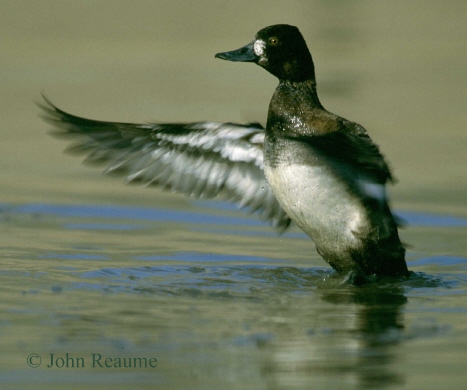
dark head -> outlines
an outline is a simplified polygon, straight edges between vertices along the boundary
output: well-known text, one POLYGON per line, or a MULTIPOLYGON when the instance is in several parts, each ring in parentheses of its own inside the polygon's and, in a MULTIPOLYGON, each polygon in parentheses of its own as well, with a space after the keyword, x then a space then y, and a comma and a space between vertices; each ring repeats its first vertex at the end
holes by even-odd
POLYGON ((261 66, 281 80, 288 80, 298 82, 308 80, 314 81, 315 77, 313 61, 304 39, 297 27, 284 24, 270 26, 264 28, 257 33, 255 39, 247 45, 237 50, 216 54, 215 57, 230 61, 253 62, 261 66))

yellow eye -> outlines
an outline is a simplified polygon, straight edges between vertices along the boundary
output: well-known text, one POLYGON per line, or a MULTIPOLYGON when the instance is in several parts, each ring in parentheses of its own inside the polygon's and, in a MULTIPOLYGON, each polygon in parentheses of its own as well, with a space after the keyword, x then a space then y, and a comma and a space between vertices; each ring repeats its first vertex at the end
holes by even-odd
POLYGON ((270 37, 272 38, 269 38, 269 43, 273 46, 274 46, 278 45, 279 41, 278 38, 274 37, 270 37))

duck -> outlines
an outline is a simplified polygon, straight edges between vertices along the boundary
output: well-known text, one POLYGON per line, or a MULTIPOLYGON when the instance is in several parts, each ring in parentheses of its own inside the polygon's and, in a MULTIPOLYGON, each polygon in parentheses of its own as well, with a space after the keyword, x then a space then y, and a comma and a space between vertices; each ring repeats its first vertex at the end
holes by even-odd
POLYGON ((54 125, 54 135, 74 138, 73 151, 88 155, 84 161, 106 165, 104 173, 115 173, 125 176, 127 182, 138 182, 195 198, 220 199, 235 203, 269 223, 281 234, 294 223, 313 240, 319 255, 338 273, 357 284, 372 278, 392 277, 403 278, 409 275, 405 257, 405 249, 399 237, 397 223, 388 204, 385 185, 394 180, 389 167, 379 149, 362 126, 325 110, 318 97, 314 63, 305 40, 298 28, 287 24, 278 24, 262 28, 250 43, 236 50, 218 53, 214 56, 222 60, 257 64, 280 80, 270 102, 265 128, 258 123, 239 124, 210 122, 176 123, 122 123, 89 119, 71 114, 57 107, 44 94, 41 108, 45 119, 54 125))

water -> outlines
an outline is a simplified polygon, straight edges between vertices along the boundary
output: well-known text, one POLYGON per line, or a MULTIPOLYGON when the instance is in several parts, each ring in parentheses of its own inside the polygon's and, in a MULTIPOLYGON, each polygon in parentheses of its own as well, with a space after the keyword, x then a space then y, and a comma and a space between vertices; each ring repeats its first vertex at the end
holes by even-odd
MULTIPOLYGON (((7 234, 2 235, 2 317, 1 326, 4 368, 3 383, 57 385, 90 381, 95 387, 116 386, 122 376, 131 383, 172 388, 229 386, 234 388, 301 388, 309 383, 330 386, 352 385, 361 388, 386 385, 421 384, 439 365, 439 353, 447 353, 449 383, 461 385, 463 377, 465 328, 466 258, 455 254, 465 253, 461 238, 466 229, 467 219, 415 213, 401 213, 408 223, 413 235, 452 243, 450 256, 433 253, 410 253, 408 266, 414 273, 410 280, 358 287, 340 286, 342 279, 333 273, 311 249, 311 242, 302 234, 293 232, 278 240, 267 228, 246 215, 228 217, 205 201, 182 219, 178 210, 109 206, 85 206, 44 204, 2 205, 2 225, 7 234), (110 357, 155 357, 159 363, 155 369, 92 368, 92 353, 110 357), (85 369, 49 367, 51 353, 62 360, 66 356, 84 359, 85 369), (32 370, 25 361, 32 352, 43 358, 42 366, 32 370), (84 369, 87 380, 81 381, 84 369)), ((441 375, 436 384, 448 379, 441 375)))
POLYGON ((463 389, 466 381, 467 291, 467 211, 465 207, 465 51, 459 38, 464 32, 464 2, 437 3, 415 2, 295 2, 284 7, 280 2, 201 2, 194 8, 172 2, 102 2, 3 2, 0 6, 2 42, 1 96, 4 102, 0 199, 1 248, 0 387, 7 389, 119 388, 196 389, 304 389, 352 388, 463 389), (150 189, 123 185, 117 178, 105 177, 61 152, 66 144, 47 136, 48 125, 41 121, 32 102, 43 88, 56 104, 83 116, 120 121, 263 120, 275 82, 267 73, 246 64, 229 64, 212 59, 214 53, 241 47, 260 28, 281 21, 301 26, 314 55, 322 101, 331 110, 362 123, 387 155, 400 182, 391 191, 392 205, 406 224, 400 235, 408 245, 408 265, 413 274, 409 280, 356 287, 340 285, 342 281, 316 253, 311 240, 296 228, 280 236, 255 218, 224 203, 192 200, 150 189))

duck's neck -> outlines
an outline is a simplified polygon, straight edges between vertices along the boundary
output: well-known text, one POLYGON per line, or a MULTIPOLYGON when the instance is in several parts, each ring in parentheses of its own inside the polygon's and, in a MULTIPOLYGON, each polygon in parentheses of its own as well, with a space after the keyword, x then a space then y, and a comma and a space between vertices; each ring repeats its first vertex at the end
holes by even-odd
POLYGON ((303 81, 299 81, 281 80, 277 88, 276 87, 276 92, 283 97, 295 97, 299 99, 299 100, 304 99, 307 105, 311 108, 324 108, 319 100, 317 93, 316 82, 314 77, 303 81))
POLYGON ((309 79, 304 81, 299 82, 287 80, 281 80, 273 96, 269 106, 268 121, 266 128, 269 136, 276 135, 300 136, 312 134, 316 132, 314 122, 319 121, 322 113, 326 112, 320 102, 316 90, 316 83, 314 79, 309 79))

